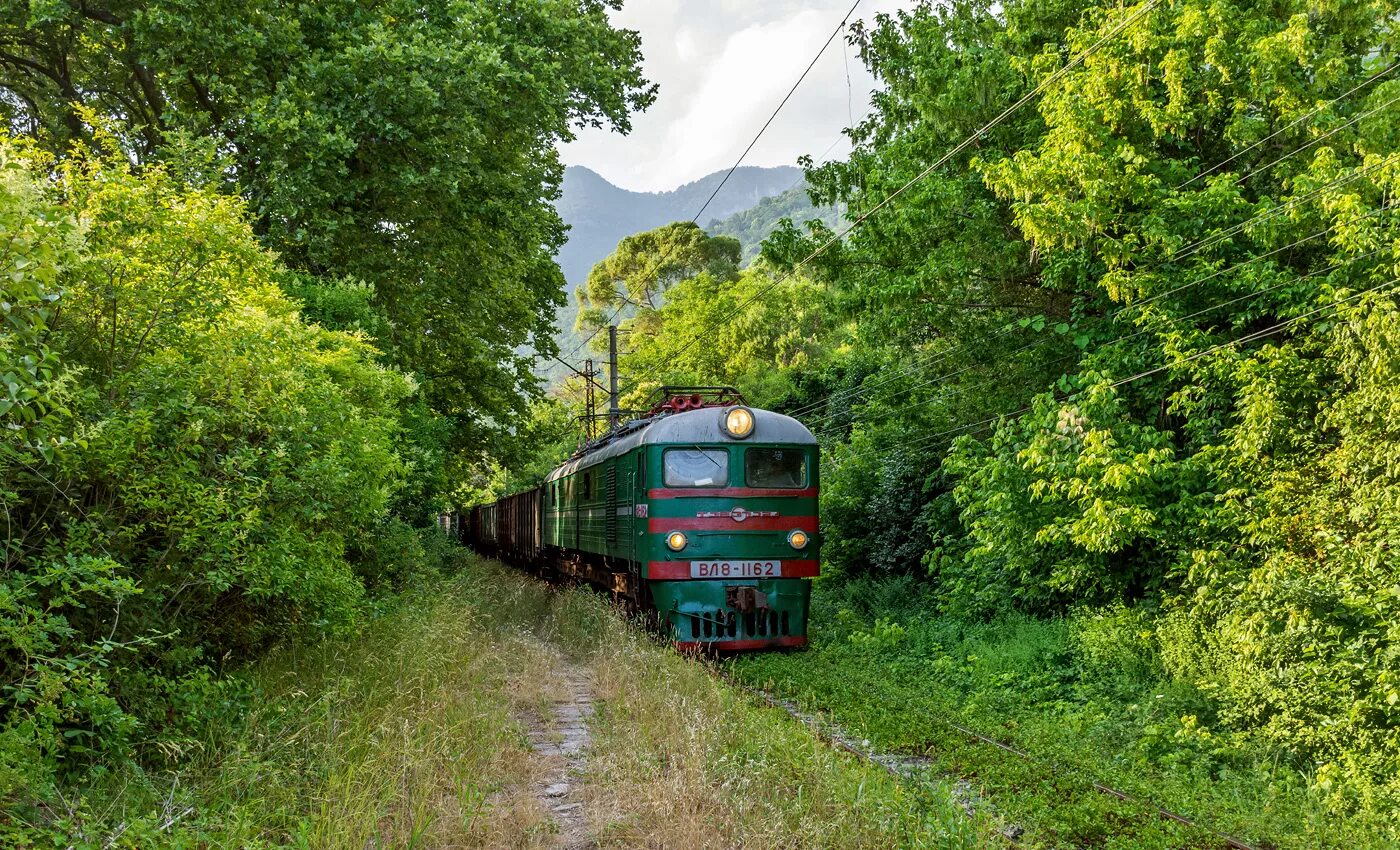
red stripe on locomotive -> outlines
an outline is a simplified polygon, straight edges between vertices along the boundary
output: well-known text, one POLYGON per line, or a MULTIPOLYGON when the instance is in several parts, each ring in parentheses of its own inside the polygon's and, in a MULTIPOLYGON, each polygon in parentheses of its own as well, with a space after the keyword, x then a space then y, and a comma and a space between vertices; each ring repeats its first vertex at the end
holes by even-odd
POLYGON ((799 517, 762 517, 750 515, 746 520, 740 522, 727 515, 714 517, 677 517, 673 518, 659 517, 648 518, 648 530, 653 533, 668 533, 672 531, 731 531, 735 532, 750 531, 787 531, 799 529, 815 535, 817 528, 817 518, 809 516, 799 517))
POLYGON ((816 498, 818 494, 817 487, 802 489, 767 489, 745 488, 654 488, 647 491, 647 497, 652 500, 685 497, 706 497, 710 498, 723 497, 771 497, 816 498))

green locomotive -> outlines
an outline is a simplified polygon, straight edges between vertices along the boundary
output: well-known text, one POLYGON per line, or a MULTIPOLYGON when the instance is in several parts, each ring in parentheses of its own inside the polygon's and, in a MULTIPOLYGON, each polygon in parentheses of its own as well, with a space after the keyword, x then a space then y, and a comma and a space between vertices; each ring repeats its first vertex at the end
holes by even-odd
POLYGON ((734 651, 805 646, 811 578, 818 574, 820 539, 818 528, 818 446, 811 432, 794 418, 747 406, 732 388, 663 389, 662 400, 644 416, 613 429, 551 472, 542 486, 473 508, 461 531, 472 547, 552 577, 571 577, 603 588, 656 618, 680 648, 734 651))

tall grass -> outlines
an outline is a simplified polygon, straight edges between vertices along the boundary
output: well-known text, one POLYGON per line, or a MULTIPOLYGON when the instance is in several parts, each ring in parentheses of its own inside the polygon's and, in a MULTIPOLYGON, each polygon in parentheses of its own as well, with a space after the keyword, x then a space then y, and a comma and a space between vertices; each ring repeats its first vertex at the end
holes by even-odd
POLYGON ((517 633, 487 627, 470 581, 442 581, 400 599, 352 639, 285 648, 247 675, 254 698, 252 711, 224 727, 209 730, 203 751, 190 756, 181 770, 160 776, 125 773, 106 787, 90 789, 71 817, 75 844, 93 846, 376 848, 381 847, 547 847, 553 824, 529 791, 535 772, 520 719, 522 707, 536 701, 552 659, 537 642, 517 633))
POLYGON ((607 710, 600 713, 591 772, 592 814, 602 844, 607 847, 727 848, 736 847, 795 848, 955 848, 973 846, 979 832, 955 806, 947 787, 898 784, 881 770, 834 751, 783 713, 756 706, 751 699, 723 684, 698 665, 644 644, 631 633, 618 633, 597 659, 599 693, 607 710))
POLYGON ((582 791, 593 836, 602 848, 633 848, 963 848, 977 842, 978 830, 955 805, 946 786, 903 786, 878 768, 833 751, 784 714, 764 706, 722 682, 701 662, 680 657, 622 617, 598 595, 584 589, 545 594, 539 585, 499 573, 483 583, 492 605, 507 620, 520 615, 534 634, 562 653, 561 663, 589 668, 594 682, 595 714, 582 791))
POLYGON ((1050 847, 1111 846, 1147 850, 1222 844, 1213 829, 1261 846, 1297 850, 1316 848, 1393 847, 1400 845, 1400 817, 1373 807, 1337 813, 1310 789, 1310 767, 1273 746, 1219 723, 1211 695, 1169 675, 1154 637, 1160 612, 1116 606, 1073 611, 1053 620, 1011 614, 987 622, 935 616, 906 579, 863 580, 818 588, 813 648, 801 656, 764 655, 738 659, 731 668, 740 679, 800 701, 807 709, 829 712, 846 730, 869 738, 879 747, 929 756, 943 773, 965 776, 1001 814, 1028 829, 1024 844, 1050 847), (950 724, 970 728, 1031 753, 1030 761, 970 738, 950 724), (1154 805, 1182 814, 1203 827, 1190 828, 1159 817, 1154 805), (1094 789, 1095 781, 1126 792, 1140 802, 1128 804, 1094 789))
POLYGON ((549 777, 546 760, 530 752, 527 726, 567 692, 566 677, 581 673, 594 684, 595 712, 585 775, 576 782, 595 841, 602 847, 966 847, 978 836, 941 787, 902 787, 878 769, 830 751, 794 722, 723 685, 702 666, 652 642, 590 590, 559 591, 491 563, 467 558, 467 568, 454 579, 435 578, 389 604, 352 639, 286 647, 243 676, 253 709, 230 707, 227 722, 208 729, 199 749, 178 756, 179 770, 157 775, 126 769, 72 797, 70 811, 56 812, 52 823, 69 827, 67 846, 113 848, 541 848, 559 845, 558 825, 535 794, 549 777))

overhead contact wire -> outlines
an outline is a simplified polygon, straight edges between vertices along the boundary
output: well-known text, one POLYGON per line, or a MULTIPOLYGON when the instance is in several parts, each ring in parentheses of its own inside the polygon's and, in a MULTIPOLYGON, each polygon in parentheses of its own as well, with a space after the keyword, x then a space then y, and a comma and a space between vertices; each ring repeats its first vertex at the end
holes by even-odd
MULTIPOLYGON (((1389 249, 1382 247, 1301 276, 1292 277, 1267 288, 1215 303, 1189 314, 1176 318, 1175 321, 1186 321, 1231 305, 1261 297, 1284 287, 1298 284, 1317 276, 1331 274, 1389 249)), ((1153 329, 1145 328, 1095 345, 1090 349, 1075 351, 1051 361, 1049 365, 1056 365, 1094 353, 1099 353, 1116 345, 1152 333, 1153 329)), ((825 430, 820 436, 833 436, 837 433, 829 428, 841 418, 839 414, 829 414, 817 420, 813 430, 825 430)), ((953 378, 984 364, 976 364, 909 388, 903 392, 909 392, 953 378)), ((997 375, 955 391, 953 398, 965 396, 970 392, 1001 380, 997 375)), ((1056 337, 1043 337, 1009 353, 1007 360, 1025 351, 1048 343, 1056 337)), ((905 410, 913 410, 933 403, 936 399, 909 405, 905 410)), ((923 448, 937 441, 930 441, 917 444, 913 448, 923 448)), ((992 421, 1011 414, 998 414, 992 421)))
MULTIPOLYGON (((849 9, 804 70, 744 150, 705 201, 690 219, 691 223, 698 224, 699 219, 770 126, 838 34, 846 27, 851 16, 863 0, 856 0, 849 9)), ((570 351, 566 358, 572 358, 577 351, 592 341, 603 328, 599 327, 570 351)), ((673 245, 652 268, 648 270, 648 274, 655 272, 661 268, 675 250, 673 245)), ((626 305, 625 301, 613 313, 605 326, 613 324, 626 305)))
MULTIPOLYGON (((1400 277, 1384 283, 1363 289, 1345 298, 1319 307, 1301 315, 1278 323, 1262 330, 1245 334, 1237 338, 1214 345, 1188 356, 1110 383, 1110 387, 1117 388, 1194 361, 1228 348, 1274 335, 1304 320, 1327 310, 1337 308, 1361 296, 1400 282, 1400 277)), ((1013 410, 938 432, 915 444, 898 446, 894 449, 924 449, 935 444, 941 438, 979 429, 1011 417, 1015 417, 1032 409, 1032 403, 1013 410)), ((880 449, 843 456, 839 460, 843 462, 850 459, 890 453, 893 449, 880 449)), ((1082 393, 1077 392, 1066 395, 1064 401, 1076 398, 1082 393)), ((1124 337, 1112 342, 1118 342, 1131 337, 1124 337)))
POLYGON ((1157 7, 1162 0, 1149 0, 1134 13, 1118 23, 1114 28, 1045 79, 999 114, 882 200, 853 220, 851 224, 834 235, 797 263, 786 273, 743 302, 716 322, 710 323, 678 349, 667 353, 663 360, 668 360, 686 351, 702 338, 705 332, 722 323, 794 275, 796 271, 823 253, 831 246, 862 225, 874 215, 999 125, 1007 118, 1075 68, 1106 43, 1157 7))
MULTIPOLYGON (((1393 205, 1387 205, 1345 222, 1339 222, 1287 244, 1171 289, 1125 305, 1106 318, 1106 321, 1119 321, 1129 310, 1140 310, 1145 306, 1299 246, 1332 232, 1344 224, 1353 225, 1392 209, 1393 205)), ((978 343, 994 341, 1014 331, 1016 326, 1010 325, 996 332, 983 335, 969 342, 958 345, 940 352, 937 359, 929 363, 905 367, 873 384, 850 388, 823 400, 811 403, 789 414, 799 416, 833 402, 851 399, 892 383, 945 360, 953 354, 965 350, 978 343)), ((964 369, 911 388, 916 389, 961 373, 964 369)), ((1254 216, 1251 221, 1269 217, 1270 212, 1280 208, 1272 208, 1254 216)), ((1173 261, 1169 258, 1160 264, 1143 271, 1155 271, 1173 261)), ((1049 337, 1026 346, 1031 347, 1049 341, 1049 337)))
POLYGON ((1400 60, 1386 68, 1340 95, 1315 108, 1284 127, 1279 129, 1203 172, 1177 185, 1173 191, 1178 191, 1219 170, 1244 155, 1320 113, 1323 109, 1332 106, 1372 83, 1388 75, 1400 65, 1400 60))

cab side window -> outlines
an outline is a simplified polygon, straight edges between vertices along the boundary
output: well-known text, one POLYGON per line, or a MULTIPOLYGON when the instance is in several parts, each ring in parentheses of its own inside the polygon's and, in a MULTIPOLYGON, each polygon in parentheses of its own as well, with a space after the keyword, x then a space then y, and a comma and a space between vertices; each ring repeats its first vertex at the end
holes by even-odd
POLYGON ((747 486, 754 488, 800 489, 805 487, 807 482, 807 466, 806 453, 803 449, 748 448, 745 455, 745 471, 747 486))
POLYGON ((728 484, 728 451, 724 449, 667 449, 663 455, 663 480, 666 487, 722 487, 728 484))

